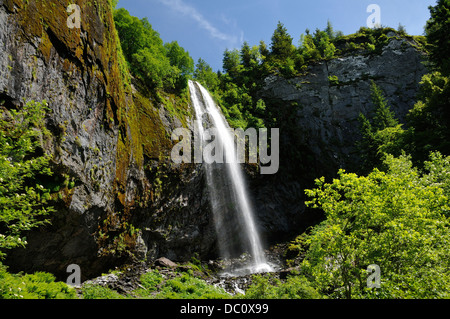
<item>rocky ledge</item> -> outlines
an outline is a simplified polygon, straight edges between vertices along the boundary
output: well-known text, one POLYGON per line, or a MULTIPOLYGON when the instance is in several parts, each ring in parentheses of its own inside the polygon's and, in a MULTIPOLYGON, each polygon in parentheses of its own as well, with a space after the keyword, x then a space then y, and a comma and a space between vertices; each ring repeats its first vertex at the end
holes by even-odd
MULTIPOLYGON (((241 294, 245 295, 245 291, 251 286, 254 281, 254 274, 231 275, 230 270, 239 268, 249 263, 250 256, 246 253, 237 258, 226 260, 210 260, 206 262, 186 263, 176 263, 167 258, 163 257, 157 259, 150 263, 146 262, 136 263, 128 265, 118 268, 112 272, 84 282, 81 286, 90 285, 97 285, 111 289, 123 295, 133 296, 133 291, 140 288, 145 289, 141 284, 140 277, 145 274, 156 270, 163 277, 163 281, 156 287, 155 294, 158 292, 158 287, 163 286, 166 281, 182 276, 183 273, 190 273, 193 277, 204 280, 207 284, 222 288, 232 297, 241 294)), ((295 274, 296 268, 287 268, 285 261, 280 258, 286 248, 283 244, 269 248, 266 253, 269 263, 275 266, 274 271, 270 273, 271 278, 276 279, 285 280, 290 274, 295 274)), ((78 290, 81 294, 81 287, 77 287, 78 290)))

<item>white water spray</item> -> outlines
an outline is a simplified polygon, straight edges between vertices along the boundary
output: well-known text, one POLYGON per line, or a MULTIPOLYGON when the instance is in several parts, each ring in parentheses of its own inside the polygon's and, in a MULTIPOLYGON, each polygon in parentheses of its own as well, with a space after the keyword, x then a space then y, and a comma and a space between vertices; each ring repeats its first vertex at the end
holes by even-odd
POLYGON ((197 116, 198 130, 201 140, 205 142, 204 128, 203 124, 204 114, 208 114, 210 118, 212 127, 215 127, 219 144, 223 148, 224 154, 227 159, 223 164, 205 164, 207 181, 210 193, 210 199, 215 217, 216 225, 221 253, 227 258, 230 254, 230 244, 235 238, 225 238, 225 234, 229 234, 228 230, 223 228, 228 223, 228 227, 234 226, 228 222, 232 216, 224 216, 228 213, 236 215, 236 220, 233 220, 234 223, 238 222, 242 223, 242 231, 246 234, 240 234, 241 241, 247 241, 247 243, 241 243, 242 246, 247 246, 253 259, 253 263, 237 272, 244 273, 270 272, 274 269, 267 263, 256 226, 254 220, 251 204, 248 197, 244 179, 240 166, 236 159, 236 148, 233 136, 230 131, 230 127, 216 105, 208 91, 200 84, 189 81, 189 87, 191 95, 191 99, 197 116), (229 192, 229 197, 233 203, 223 202, 229 192), (226 170, 226 174, 222 173, 226 170))

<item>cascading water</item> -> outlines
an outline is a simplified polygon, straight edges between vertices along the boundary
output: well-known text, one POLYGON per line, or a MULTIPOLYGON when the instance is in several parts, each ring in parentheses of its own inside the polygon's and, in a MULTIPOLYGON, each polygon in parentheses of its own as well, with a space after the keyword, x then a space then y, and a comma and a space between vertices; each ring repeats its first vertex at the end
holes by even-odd
POLYGON ((196 113, 198 134, 203 146, 207 137, 205 127, 211 126, 215 129, 216 149, 223 148, 223 153, 226 159, 221 163, 204 163, 211 204, 214 215, 220 251, 223 257, 228 258, 233 256, 233 251, 247 249, 253 259, 252 263, 233 272, 242 274, 272 271, 272 267, 267 263, 256 226, 254 220, 252 209, 246 189, 244 178, 240 166, 236 158, 236 146, 228 124, 216 105, 208 91, 198 83, 189 81, 189 86, 192 102, 196 113), (209 121, 204 119, 205 114, 209 115, 209 121))

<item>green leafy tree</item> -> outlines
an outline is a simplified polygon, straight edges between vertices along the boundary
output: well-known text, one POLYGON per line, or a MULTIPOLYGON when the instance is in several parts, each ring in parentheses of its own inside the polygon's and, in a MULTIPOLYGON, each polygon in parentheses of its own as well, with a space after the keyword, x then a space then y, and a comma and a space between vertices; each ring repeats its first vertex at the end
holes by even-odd
POLYGON ((167 52, 166 54, 170 61, 171 65, 176 67, 181 70, 181 74, 186 77, 192 75, 194 71, 194 62, 192 58, 187 51, 178 44, 177 41, 172 41, 174 42, 164 44, 167 52))
POLYGON ((127 10, 123 8, 114 11, 115 26, 118 32, 121 44, 122 49, 125 57, 128 62, 131 62, 133 54, 144 48, 149 45, 147 41, 148 36, 141 20, 136 17, 131 16, 127 10))
POLYGON ((450 72, 450 0, 438 0, 436 6, 429 6, 431 16, 427 23, 425 30, 426 38, 429 44, 430 60, 435 64, 435 70, 422 78, 419 100, 407 116, 408 126, 409 142, 413 157, 418 163, 423 163, 430 151, 439 151, 448 155, 450 154, 450 84, 449 76, 450 72))
POLYGON ((139 19, 130 15, 127 10, 121 8, 114 11, 114 18, 116 26, 125 58, 130 66, 130 70, 134 76, 140 78, 151 89, 162 89, 171 90, 184 86, 179 83, 184 83, 189 72, 192 68, 192 64, 187 53, 176 43, 171 43, 164 46, 163 42, 158 32, 153 29, 147 18, 139 19))
POLYGON ((176 86, 179 90, 183 89, 187 86, 187 82, 192 76, 194 72, 194 61, 187 51, 186 51, 175 41, 165 44, 166 54, 173 69, 179 70, 180 74, 179 78, 176 81, 176 86))
POLYGON ((395 114, 390 108, 382 90, 373 80, 371 83, 371 99, 375 109, 375 115, 373 119, 374 121, 374 128, 378 130, 382 130, 388 127, 393 127, 398 125, 398 121, 395 117, 395 114))
POLYGON ((26 246, 26 240, 23 236, 23 232, 47 223, 45 216, 54 211, 49 204, 51 191, 43 187, 40 179, 53 175, 50 169, 50 156, 42 154, 41 142, 48 133, 44 124, 44 118, 48 109, 46 101, 41 103, 29 102, 19 111, 13 109, 9 110, 0 106, 0 260, 6 256, 5 250, 26 246))
POLYGON ((306 205, 315 208, 322 208, 327 219, 313 230, 306 241, 309 246, 301 268, 315 283, 318 288, 332 297, 359 298, 448 298, 450 294, 450 261, 448 257, 448 244, 450 240, 449 223, 450 210, 448 198, 440 185, 448 185, 450 173, 447 159, 440 157, 432 157, 428 165, 429 171, 421 175, 417 169, 413 168, 409 158, 388 156, 384 164, 389 168, 385 173, 376 169, 367 176, 359 176, 339 170, 338 178, 327 184, 323 178, 316 180, 317 189, 305 191, 311 199, 306 205), (381 268, 381 289, 372 289, 367 287, 367 266, 375 264, 381 268))

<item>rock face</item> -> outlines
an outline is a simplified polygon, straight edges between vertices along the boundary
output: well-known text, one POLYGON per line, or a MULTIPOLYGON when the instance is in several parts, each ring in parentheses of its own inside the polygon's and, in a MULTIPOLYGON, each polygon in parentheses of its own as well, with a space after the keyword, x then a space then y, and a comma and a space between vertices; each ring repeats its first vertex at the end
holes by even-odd
POLYGON ((92 234, 97 231, 98 221, 105 212, 114 210, 113 192, 118 130, 113 122, 108 123, 107 118, 114 118, 120 100, 125 101, 117 68, 116 43, 107 40, 112 34, 103 19, 111 23, 112 15, 105 9, 83 6, 82 29, 68 29, 66 21, 68 16, 66 9, 69 3, 65 1, 52 2, 40 1, 9 1, 0 1, 0 93, 11 105, 20 107, 23 102, 47 100, 52 111, 47 124, 53 134, 53 141, 47 147, 47 151, 54 155, 56 175, 67 174, 76 186, 64 192, 64 200, 57 204, 58 212, 54 215, 52 227, 28 234, 29 246, 25 253, 19 249, 11 254, 11 267, 26 270, 47 269, 59 273, 64 272, 68 262, 84 265, 95 272, 103 261, 97 260, 97 243, 92 234), (107 95, 115 96, 108 100, 107 95))
MULTIPOLYGON (((81 28, 69 28, 67 24, 68 13, 66 9, 72 1, 42 1, 0 0, 0 102, 9 108, 18 107, 31 100, 48 102, 51 111, 47 118, 47 125, 53 134, 52 140, 45 147, 47 152, 53 155, 55 178, 68 178, 74 187, 62 187, 54 204, 57 211, 51 218, 51 225, 27 233, 28 248, 9 251, 7 263, 12 271, 32 271, 43 270, 52 272, 62 279, 67 278, 66 267, 70 264, 80 264, 83 280, 97 275, 129 257, 130 252, 138 258, 156 258, 164 255, 172 259, 189 258, 195 250, 207 254, 214 253, 215 237, 208 213, 206 194, 202 192, 202 171, 194 166, 174 166, 167 159, 172 143, 170 138, 173 128, 189 124, 189 117, 170 114, 162 103, 153 101, 133 88, 130 77, 125 73, 109 0, 77 1, 81 9, 81 28)), ((190 110, 186 102, 171 101, 180 109, 190 110)))
POLYGON ((372 79, 383 90, 388 101, 400 121, 404 121, 406 115, 416 102, 421 78, 427 71, 424 65, 425 55, 419 51, 413 40, 398 37, 392 32, 388 43, 380 54, 366 54, 362 52, 311 65, 304 76, 288 79, 273 75, 265 79, 265 85, 259 96, 270 106, 279 110, 281 122, 280 133, 280 170, 278 176, 264 177, 254 182, 255 204, 264 230, 270 239, 288 233, 297 233, 315 217, 304 213, 304 188, 314 186, 310 184, 314 179, 322 176, 333 177, 341 167, 349 171, 355 171, 359 163, 355 144, 360 138, 358 117, 360 113, 370 117, 373 110, 370 94, 370 87, 372 79))
MULTIPOLYGON (((45 146, 47 152, 53 154, 55 179, 69 179, 73 187, 64 186, 54 197, 57 211, 51 218, 51 225, 27 233, 28 248, 9 251, 7 263, 12 271, 50 271, 63 280, 67 278, 66 267, 72 263, 81 266, 82 280, 94 277, 129 258, 129 252, 139 259, 166 257, 177 262, 188 259, 196 252, 200 258, 217 258, 216 235, 202 168, 193 164, 173 164, 169 157, 173 143, 170 138, 173 129, 180 126, 193 127, 191 108, 188 101, 180 101, 170 94, 164 97, 176 110, 176 114, 164 107, 164 101, 155 101, 141 90, 140 84, 132 80, 124 69, 124 62, 117 39, 109 0, 77 1, 81 9, 81 28, 69 28, 66 22, 69 15, 66 10, 71 1, 0 0, 0 102, 9 108, 18 107, 29 100, 47 101, 52 111, 47 115, 47 125, 53 134, 52 140, 45 146)), ((398 115, 402 118, 412 105, 421 75, 425 72, 419 52, 404 40, 393 39, 380 56, 353 55, 311 66, 306 76, 289 80, 275 76, 267 78, 260 97, 287 114, 290 129, 281 128, 281 165, 279 175, 254 178, 250 187, 262 230, 268 239, 276 239, 299 229, 299 225, 311 223, 304 212, 303 198, 304 176, 296 175, 302 163, 293 162, 285 154, 287 149, 302 152, 316 160, 316 168, 324 168, 323 173, 335 172, 339 166, 351 167, 354 141, 357 137, 357 117, 359 112, 368 113, 371 109, 369 98, 369 80, 374 79, 383 89, 398 115), (331 83, 328 76, 338 76, 339 83, 331 83)))
POLYGON ((358 118, 359 114, 370 115, 373 109, 370 94, 370 87, 372 79, 383 90, 393 110, 401 121, 405 120, 406 113, 411 109, 417 99, 417 95, 421 78, 427 71, 424 65, 424 55, 416 49, 414 45, 406 39, 393 36, 380 54, 369 55, 365 54, 347 56, 323 62, 310 66, 305 76, 289 80, 276 76, 268 77, 265 81, 265 85, 260 97, 273 103, 288 105, 294 109, 292 121, 294 126, 298 129, 300 138, 294 145, 303 145, 308 147, 320 167, 325 167, 333 172, 340 167, 351 170, 354 163, 355 142, 360 138, 358 118))

